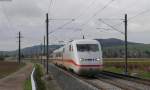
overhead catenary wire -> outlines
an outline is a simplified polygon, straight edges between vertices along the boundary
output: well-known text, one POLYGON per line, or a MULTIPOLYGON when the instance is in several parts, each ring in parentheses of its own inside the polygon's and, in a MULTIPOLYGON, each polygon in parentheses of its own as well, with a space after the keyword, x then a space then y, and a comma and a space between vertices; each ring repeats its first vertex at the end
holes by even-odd
POLYGON ((89 8, 94 4, 96 0, 93 0, 84 11, 80 12, 80 14, 76 17, 74 18, 77 19, 81 17, 85 14, 86 10, 87 12, 89 8))
POLYGON ((56 30, 60 30, 61 29, 65 26, 69 24, 75 20, 73 19, 72 19, 68 22, 67 22, 60 26, 52 30, 50 30, 52 31, 48 33, 52 33, 56 31, 56 30))
POLYGON ((112 0, 110 1, 100 9, 95 12, 85 23, 81 24, 82 27, 89 23, 89 21, 91 21, 96 15, 97 17, 97 14, 101 13, 104 9, 108 7, 113 1, 114 1, 116 0, 112 0))
MULTIPOLYGON (((103 23, 108 24, 106 25, 112 28, 112 29, 117 31, 123 34, 123 32, 118 30, 118 29, 113 26, 121 25, 123 23, 121 23, 114 25, 110 25, 103 21, 103 23)), ((68 25, 73 22, 72 20, 70 23, 68 21, 67 24, 64 24, 59 27, 53 30, 55 30, 64 29, 62 28, 68 25)), ((141 15, 142 14, 148 12, 150 10, 145 10, 147 11, 144 11, 140 13, 139 13, 136 15, 128 19, 129 20, 141 15)), ((93 15, 90 19, 90 20, 88 19, 89 21, 87 21, 87 22, 82 24, 82 26, 86 25, 91 19, 93 19, 96 15, 100 13, 102 11, 98 12, 97 12, 94 14, 93 15)), ((111 0, 108 4, 105 4, 107 5, 102 8, 103 9, 107 8, 108 5, 114 1, 115 0, 111 0)), ((68 20, 66 19, 56 19, 59 20, 68 20)), ((95 2, 93 1, 92 1, 91 5, 95 2)), ((74 19, 74 20, 75 21, 77 18, 74 19)), ((99 10, 100 10, 100 9, 99 8, 99 10)), ((80 14, 79 15, 80 17, 80 14)), ((81 15, 82 15, 82 14, 81 13, 81 15)), ((78 17, 78 16, 77 15, 77 17, 78 17)), ((115 19, 114 18, 114 20, 115 20, 115 19)), ((117 19, 116 18, 116 20, 117 20, 117 19)))
POLYGON ((148 9, 146 10, 141 12, 129 18, 128 21, 133 19, 143 14, 150 12, 150 9, 148 9))
MULTIPOLYGON (((57 30, 61 29, 66 26, 70 24, 74 21, 80 17, 81 17, 82 13, 80 14, 76 17, 76 18, 71 20, 71 21, 64 24, 57 28, 53 30, 52 31, 51 33, 57 30)), ((112 3, 114 0, 111 0, 111 1, 107 3, 104 7, 100 9, 95 13, 94 14, 89 20, 88 18, 88 22, 99 13, 103 11, 104 9, 108 7, 108 5, 112 3)), ((91 4, 87 7, 87 9, 91 7, 92 4, 94 4, 95 0, 93 0, 91 4)), ((83 26, 88 23, 85 23, 80 26, 83 26)), ((60 18, 60 20, 61 20, 61 19, 60 18)))
MULTIPOLYGON (((78 15, 78 16, 71 20, 73 21, 66 23, 59 27, 53 30, 57 30, 61 29, 66 26, 70 24, 76 20, 84 14, 95 2, 95 0, 93 0, 88 6, 86 9, 87 10, 85 10, 78 15)), ((68 19, 49 19, 52 20, 70 20, 68 19)), ((103 9, 107 7, 107 5, 103 7, 103 9)), ((110 1, 115 1, 113 0, 112 0, 110 1)), ((52 30, 51 34, 53 32, 52 30)), ((108 2, 108 4, 109 4, 109 3, 108 2)))
MULTIPOLYGON (((150 12, 150 9, 148 9, 146 10, 141 12, 129 18, 128 21, 129 21, 143 14, 150 12)), ((111 27, 112 28, 114 29, 112 30, 117 30, 118 31, 123 34, 123 32, 121 32, 117 29, 114 27, 116 26, 118 26, 124 23, 120 23, 112 26, 108 24, 106 23, 104 23, 104 20, 103 23, 106 24, 107 24, 107 26, 111 27)), ((125 19, 121 19, 119 20, 123 20, 125 19)), ((101 20, 102 22, 102 19, 101 20)))
POLYGON ((63 21, 72 20, 74 18, 52 18, 48 20, 52 21, 63 21))
MULTIPOLYGON (((129 21, 143 14, 150 12, 150 9, 148 9, 146 10, 141 12, 129 18, 128 17, 128 21, 129 21)), ((113 25, 113 27, 115 26, 119 26, 124 23, 120 23, 118 24, 113 25)), ((118 19, 119 20, 125 20, 123 19, 118 19)), ((104 17, 103 20, 105 19, 104 17)), ((107 21, 107 18, 106 19, 107 21)), ((109 18, 108 17, 108 19, 109 19, 109 18)), ((110 17, 110 19, 111 19, 111 18, 110 17)), ((117 20, 117 19, 116 19, 116 20, 117 20)))
MULTIPOLYGON (((114 1, 116 0, 112 0, 110 1, 100 9, 95 12, 92 16, 92 17, 89 18, 85 23, 81 24, 81 28, 82 27, 85 25, 98 14, 104 10, 106 8, 114 1)), ((82 34, 83 32, 82 31, 84 30, 81 30, 82 34)), ((76 20, 76 19, 75 18, 75 20, 76 20)))
POLYGON ((119 21, 124 19, 120 18, 100 18, 98 19, 109 20, 114 20, 112 21, 117 20, 115 21, 119 20, 119 21))
MULTIPOLYGON (((82 16, 85 12, 86 11, 95 3, 95 0, 93 0, 88 6, 86 9, 87 10, 85 10, 78 15, 78 16, 73 19, 66 18, 62 19, 49 19, 52 20, 71 20, 71 22, 68 22, 62 25, 55 29, 54 30, 58 30, 61 29, 66 26, 70 24, 77 19, 82 16)), ((52 0, 51 0, 51 4, 52 3, 52 0)), ((52 31, 53 33, 53 29, 52 31)), ((51 5, 51 6, 52 6, 53 5, 51 5)))
POLYGON ((125 33, 112 26, 108 24, 101 19, 98 20, 100 21, 106 25, 110 27, 114 30, 121 33, 122 34, 123 34, 125 33))
POLYGON ((48 12, 50 14, 51 14, 50 10, 52 7, 54 1, 53 0, 49 0, 48 12))
POLYGON ((11 23, 11 21, 7 14, 6 15, 6 10, 4 6, 2 5, 1 4, 1 8, 4 15, 6 19, 8 24, 6 25, 8 25, 8 29, 11 29, 9 30, 13 29, 13 23, 11 23))
MULTIPOLYGON (((146 10, 141 12, 129 18, 128 17, 128 21, 129 21, 143 14, 150 12, 150 9, 148 9, 146 10)), ((121 23, 113 25, 113 27, 122 25, 124 23, 121 23)), ((123 18, 122 20, 124 20, 123 18)))
POLYGON ((108 31, 112 29, 107 28, 95 28, 98 29, 105 30, 108 31))

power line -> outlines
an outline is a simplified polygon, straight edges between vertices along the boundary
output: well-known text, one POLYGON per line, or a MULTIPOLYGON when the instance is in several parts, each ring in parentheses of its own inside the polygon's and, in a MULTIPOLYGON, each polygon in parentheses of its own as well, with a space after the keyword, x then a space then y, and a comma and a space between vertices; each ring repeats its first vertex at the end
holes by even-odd
MULTIPOLYGON (((143 11, 129 18, 128 21, 129 21, 143 14, 150 12, 150 9, 143 11)), ((113 27, 115 26, 119 26, 124 23, 118 23, 120 24, 113 25, 113 27)), ((123 20, 123 19, 122 18, 122 20, 123 20)))
POLYGON ((95 12, 92 16, 92 17, 89 18, 86 22, 81 25, 82 26, 86 25, 86 24, 98 14, 100 13, 106 8, 114 1, 116 0, 112 0, 110 1, 100 9, 95 12))
POLYGON ((67 25, 74 21, 74 19, 70 19, 72 20, 60 26, 53 30, 52 29, 50 33, 52 33, 56 31, 56 30, 60 30, 61 29, 67 25))
POLYGON ((98 19, 109 20, 124 20, 121 18, 100 18, 98 19))
POLYGON ((121 31, 110 25, 106 23, 101 19, 98 20, 100 21, 106 25, 110 27, 114 30, 121 33, 122 34, 123 34, 125 33, 121 31))
MULTIPOLYGON (((81 31, 83 29, 79 28, 67 27, 69 28, 61 28, 61 30, 70 30, 81 31)), ((56 32, 57 31, 52 30, 54 31, 49 32, 49 34, 56 32)))
POLYGON ((150 9, 143 11, 133 16, 128 19, 129 20, 133 19, 139 16, 148 12, 150 12, 150 9))
POLYGON ((119 26, 124 23, 119 23, 114 25, 113 26, 113 27, 118 26, 119 26))
POLYGON ((57 21, 55 20, 59 21, 72 20, 74 18, 70 19, 72 18, 56 18, 54 19, 48 19, 52 21, 57 21))
POLYGON ((100 29, 108 31, 112 29, 106 28, 97 28, 95 29, 100 29))
MULTIPOLYGON (((80 17, 82 17, 80 16, 84 13, 82 11, 82 13, 78 15, 75 19, 71 19, 71 21, 64 24, 57 28, 51 31, 53 32, 50 33, 54 32, 54 30, 62 29, 64 27, 70 24, 74 21, 80 17)), ((105 9, 108 5, 114 1, 115 0, 111 0, 110 2, 105 5, 102 9, 98 10, 91 18, 95 17, 99 12, 101 10, 101 11, 105 9)), ((94 4, 95 0, 93 0, 89 6, 88 6, 86 10, 91 7, 92 4, 94 4)), ((52 20, 68 20, 66 19, 49 19, 52 20)), ((83 25, 82 23, 81 27, 83 25)), ((89 21, 91 20, 90 18, 89 21)), ((52 3, 52 0, 51 1, 52 3)), ((85 22, 85 24, 86 24, 86 23, 85 22)))
MULTIPOLYGON (((72 21, 64 24, 61 26, 55 29, 61 29, 66 26, 70 24, 77 19, 83 15, 95 2, 95 0, 93 0, 88 6, 85 11, 84 9, 84 12, 82 12, 76 17, 74 18, 76 19, 71 19, 72 21)), ((64 18, 66 19, 49 19, 52 20, 69 20, 69 18, 64 18)), ((51 0, 51 4, 52 2, 52 0, 51 0)))
POLYGON ((80 12, 80 14, 75 18, 77 19, 81 17, 86 11, 88 11, 89 8, 94 4, 96 0, 93 0, 84 11, 80 12))
POLYGON ((110 4, 114 1, 116 0, 112 0, 108 2, 104 7, 100 9, 95 13, 94 14, 92 17, 93 18, 94 17, 101 12, 106 8, 110 5, 108 4, 110 4))
MULTIPOLYGON (((87 19, 89 20, 80 26, 82 26, 86 25, 91 19, 101 12, 106 8, 110 5, 108 4, 110 4, 114 1, 116 0, 112 0, 108 2, 104 7, 100 9, 96 12, 94 14, 90 19, 87 19)), ((79 14, 76 18, 76 19, 72 19, 72 20, 66 23, 55 29, 50 32, 51 33, 52 33, 57 30, 64 29, 62 28, 68 25, 83 15, 81 14, 83 13, 79 14)), ((93 1, 92 2, 87 8, 87 9, 91 7, 90 6, 95 2, 95 0, 93 1)), ((61 20, 67 20, 65 19, 58 19, 61 20)), ((53 20, 54 20, 54 19, 50 19, 53 20)), ((55 19, 55 20, 56 20, 57 19, 55 19)))
POLYGON ((49 2, 48 13, 50 13, 51 15, 50 9, 52 8, 53 0, 49 0, 49 2))
MULTIPOLYGON (((121 21, 125 19, 117 18, 101 18, 99 19, 106 20, 121 20, 121 21)), ((111 26, 114 27, 119 26, 124 23, 121 23, 123 22, 119 23, 111 26)))
POLYGON ((8 26, 9 30, 11 25, 12 27, 12 24, 7 14, 6 15, 6 10, 4 6, 2 5, 1 4, 2 10, 2 11, 6 19, 8 24, 8 26))

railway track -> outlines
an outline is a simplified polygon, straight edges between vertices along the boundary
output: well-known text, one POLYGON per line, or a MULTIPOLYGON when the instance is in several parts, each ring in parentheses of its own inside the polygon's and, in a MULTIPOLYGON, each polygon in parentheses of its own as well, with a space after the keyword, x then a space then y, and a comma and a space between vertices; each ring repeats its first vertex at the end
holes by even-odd
POLYGON ((76 75, 71 73, 70 72, 56 66, 51 64, 49 64, 49 68, 51 68, 49 70, 54 77, 57 82, 60 86, 61 89, 64 90, 101 90, 101 89, 94 86, 90 84, 85 82, 80 78, 76 75))
POLYGON ((97 79, 98 77, 98 79, 103 81, 114 85, 121 88, 121 89, 128 90, 150 90, 149 82, 147 80, 145 81, 142 79, 137 78, 130 76, 119 74, 114 73, 110 72, 102 71, 104 72, 102 72, 99 74, 95 76, 97 79))
POLYGON ((125 79, 127 79, 131 81, 132 81, 143 84, 148 85, 150 86, 150 80, 144 79, 137 77, 127 75, 115 73, 107 71, 102 71, 101 73, 108 75, 110 75, 114 77, 125 79))
POLYGON ((89 85, 95 87, 93 90, 123 90, 121 88, 110 83, 102 81, 95 77, 90 77, 80 76, 70 71, 63 69, 64 68, 59 68, 59 66, 56 67, 65 73, 72 76, 73 77, 79 79, 79 80, 84 82, 85 84, 89 86, 89 85))
POLYGON ((144 82, 144 80, 141 80, 141 83, 140 80, 141 79, 135 78, 133 79, 132 77, 128 77, 116 74, 117 73, 105 72, 107 71, 99 72, 101 73, 97 75, 93 78, 85 77, 83 77, 71 72, 58 67, 56 68, 58 69, 64 73, 79 81, 79 82, 88 86, 89 87, 94 88, 91 90, 150 90, 150 87, 148 81, 144 82))

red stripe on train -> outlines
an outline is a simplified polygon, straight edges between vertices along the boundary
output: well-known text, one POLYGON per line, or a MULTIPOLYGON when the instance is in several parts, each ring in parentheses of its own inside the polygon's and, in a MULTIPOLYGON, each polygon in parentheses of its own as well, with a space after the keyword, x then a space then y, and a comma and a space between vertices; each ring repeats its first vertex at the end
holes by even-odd
POLYGON ((82 67, 99 67, 104 65, 82 65, 78 64, 72 60, 65 60, 63 61, 67 62, 71 64, 74 64, 75 66, 82 67))

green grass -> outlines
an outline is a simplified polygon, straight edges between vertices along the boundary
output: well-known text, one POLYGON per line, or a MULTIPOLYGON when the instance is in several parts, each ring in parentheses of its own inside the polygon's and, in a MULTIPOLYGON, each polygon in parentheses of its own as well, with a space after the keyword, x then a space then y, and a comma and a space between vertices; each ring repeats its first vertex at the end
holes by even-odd
POLYGON ((123 73, 123 69, 114 67, 108 67, 103 69, 106 71, 109 71, 117 73, 123 73))
POLYGON ((150 72, 142 72, 140 76, 138 76, 146 79, 150 79, 150 72))
POLYGON ((24 83, 24 90, 32 90, 31 79, 29 77, 24 83))
POLYGON ((37 90, 46 90, 46 86, 45 83, 41 78, 43 77, 44 73, 41 66, 39 64, 35 64, 35 78, 34 76, 37 86, 37 90))
MULTIPOLYGON (((133 59, 128 59, 128 71, 130 75, 133 75, 134 73, 134 76, 141 77, 141 78, 150 79, 150 59, 140 58, 142 59, 138 58, 135 59, 131 58, 133 59)), ((124 59, 119 59, 111 58, 107 59, 109 58, 105 59, 104 60, 104 70, 113 72, 118 73, 124 73, 124 64, 125 66, 124 62, 124 59)))

